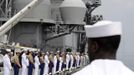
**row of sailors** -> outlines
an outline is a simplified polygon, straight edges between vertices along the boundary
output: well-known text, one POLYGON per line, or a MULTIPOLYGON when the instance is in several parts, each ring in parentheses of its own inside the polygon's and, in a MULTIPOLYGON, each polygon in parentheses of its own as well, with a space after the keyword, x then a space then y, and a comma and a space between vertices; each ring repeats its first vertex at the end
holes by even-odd
POLYGON ((87 65, 89 62, 89 60, 88 55, 84 54, 77 53, 61 52, 57 51, 54 55, 52 52, 48 53, 50 52, 42 53, 44 52, 39 52, 25 51, 25 50, 22 52, 16 52, 15 57, 14 55, 11 59, 11 61, 10 63, 10 58, 8 54, 11 52, 7 51, 7 55, 6 53, 4 57, 3 56, 4 62, 4 75, 10 75, 11 73, 10 74, 10 69, 12 68, 11 64, 12 62, 13 63, 14 75, 19 75, 19 69, 22 68, 22 70, 21 75, 47 75, 51 73, 52 74, 54 74, 61 71, 69 70, 80 67, 87 65), (33 72, 34 69, 34 74, 33 72), (39 72, 41 73, 38 73, 39 72))

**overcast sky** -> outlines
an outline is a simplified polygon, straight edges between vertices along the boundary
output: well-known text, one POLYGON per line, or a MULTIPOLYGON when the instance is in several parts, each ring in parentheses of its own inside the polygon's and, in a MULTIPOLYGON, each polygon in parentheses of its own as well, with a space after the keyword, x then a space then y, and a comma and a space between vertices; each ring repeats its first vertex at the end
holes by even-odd
POLYGON ((103 5, 99 7, 92 13, 98 14, 102 14, 104 18, 104 19, 108 20, 117 21, 121 21, 123 25, 123 33, 122 42, 119 49, 117 57, 121 60, 134 71, 134 0, 101 0, 102 4, 103 5))

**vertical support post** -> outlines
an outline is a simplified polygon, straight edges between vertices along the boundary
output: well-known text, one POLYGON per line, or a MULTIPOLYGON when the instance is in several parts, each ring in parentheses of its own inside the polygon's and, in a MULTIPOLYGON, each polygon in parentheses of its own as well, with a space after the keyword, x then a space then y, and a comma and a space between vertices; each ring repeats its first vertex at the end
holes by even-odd
POLYGON ((36 35, 37 35, 36 38, 36 45, 39 49, 41 47, 42 39, 42 28, 40 23, 38 26, 37 24, 36 35))
POLYGON ((8 16, 8 0, 6 0, 5 4, 6 2, 5 7, 5 14, 6 14, 5 18, 9 17, 8 16))

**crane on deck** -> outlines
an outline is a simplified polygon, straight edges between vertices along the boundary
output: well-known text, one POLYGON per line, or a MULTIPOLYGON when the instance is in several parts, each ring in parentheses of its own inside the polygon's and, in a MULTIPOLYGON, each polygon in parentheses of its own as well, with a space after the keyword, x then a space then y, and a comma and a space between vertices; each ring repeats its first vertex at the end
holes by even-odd
MULTIPOLYGON (((15 15, 2 25, 0 27, 0 37, 6 33, 20 21, 25 15, 33 9, 40 4, 43 0, 34 0, 27 5, 15 15)), ((1 40, 0 39, 0 41, 1 41, 1 40)))

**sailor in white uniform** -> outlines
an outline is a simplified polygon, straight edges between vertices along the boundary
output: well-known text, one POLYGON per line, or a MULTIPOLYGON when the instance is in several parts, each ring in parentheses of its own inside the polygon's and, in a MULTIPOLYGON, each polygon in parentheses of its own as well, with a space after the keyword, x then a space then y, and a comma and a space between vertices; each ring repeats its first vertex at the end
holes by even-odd
POLYGON ((57 57, 55 53, 54 55, 54 59, 53 64, 54 62, 53 74, 57 73, 56 72, 56 68, 57 62, 57 57))
POLYGON ((87 65, 86 64, 86 58, 84 53, 83 58, 83 66, 87 65))
POLYGON ((84 59, 83 52, 80 57, 80 67, 83 67, 84 65, 84 59))
POLYGON ((50 62, 48 57, 49 55, 49 53, 47 51, 45 57, 44 63, 45 61, 44 73, 44 75, 48 75, 49 71, 49 62, 50 62))
POLYGON ((9 56, 11 52, 11 50, 10 49, 6 49, 6 53, 3 58, 4 71, 4 75, 10 75, 11 73, 12 66, 11 65, 10 56, 9 56))
POLYGON ((68 52, 66 55, 66 70, 68 70, 70 57, 68 52))
POLYGON ((59 66, 59 72, 63 71, 62 70, 62 65, 63 61, 62 54, 60 54, 59 61, 60 61, 59 66))
POLYGON ((25 49, 21 57, 22 59, 21 58, 22 67, 22 71, 21 75, 27 75, 28 73, 27 65, 28 66, 29 65, 29 61, 26 54, 27 53, 25 49))
POLYGON ((88 39, 88 48, 89 56, 91 63, 92 64, 90 64, 86 67, 78 72, 77 72, 72 75, 88 75, 86 74, 91 75, 134 75, 134 72, 128 68, 128 67, 124 65, 122 61, 116 60, 116 53, 119 46, 122 33, 121 22, 104 21, 99 21, 101 22, 98 22, 92 26, 88 25, 85 26, 86 34, 86 35, 88 39))
POLYGON ((77 57, 76 62, 76 66, 77 68, 80 67, 80 57, 78 52, 76 56, 77 57))
POLYGON ((39 73, 39 64, 40 66, 39 56, 37 52, 36 51, 36 55, 34 59, 35 61, 34 65, 35 69, 34 71, 34 75, 39 75, 38 71, 39 73))
POLYGON ((70 69, 74 68, 73 67, 74 61, 73 53, 70 54, 71 64, 70 69))

